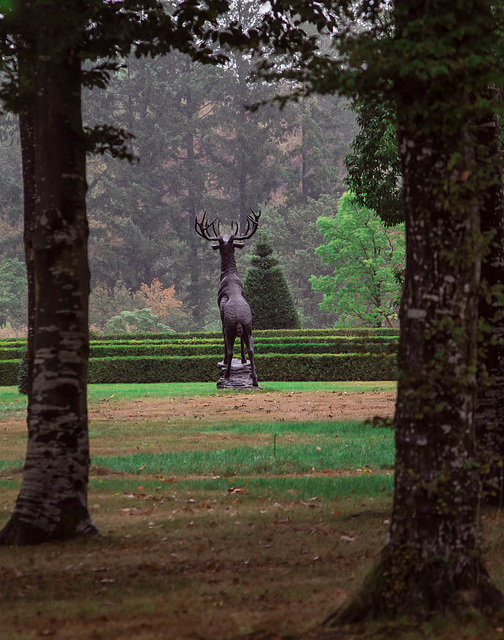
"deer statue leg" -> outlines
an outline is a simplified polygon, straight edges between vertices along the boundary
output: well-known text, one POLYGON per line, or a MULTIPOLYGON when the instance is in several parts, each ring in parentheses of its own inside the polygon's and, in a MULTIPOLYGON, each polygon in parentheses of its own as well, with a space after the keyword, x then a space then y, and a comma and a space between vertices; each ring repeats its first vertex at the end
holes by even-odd
POLYGON ((241 360, 242 364, 246 364, 245 349, 245 342, 243 337, 241 337, 241 360))
POLYGON ((225 378, 229 379, 231 374, 231 370, 233 355, 233 351, 235 339, 234 333, 230 333, 225 335, 225 344, 226 358, 227 358, 226 362, 227 366, 225 374, 225 378))
POLYGON ((243 340, 245 341, 250 362, 251 367, 252 381, 253 386, 258 387, 258 380, 255 366, 253 344, 253 338, 251 334, 249 334, 244 336, 243 340))
POLYGON ((223 361, 224 365, 227 365, 228 359, 228 349, 226 335, 225 331, 223 331, 224 343, 224 357, 223 361))

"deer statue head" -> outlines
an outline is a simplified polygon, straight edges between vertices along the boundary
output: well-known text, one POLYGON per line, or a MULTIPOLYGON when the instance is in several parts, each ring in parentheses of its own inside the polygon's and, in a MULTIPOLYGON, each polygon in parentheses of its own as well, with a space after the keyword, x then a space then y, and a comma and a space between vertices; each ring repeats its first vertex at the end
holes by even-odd
POLYGON ((220 249, 221 257, 229 253, 234 254, 234 248, 244 248, 244 241, 252 237, 258 228, 258 223, 261 213, 256 213, 251 210, 251 215, 247 215, 247 227, 243 235, 238 235, 238 223, 232 222, 230 235, 221 235, 220 230, 220 221, 217 216, 212 222, 206 222, 206 211, 200 222, 196 217, 195 224, 195 230, 201 237, 211 242, 214 250, 220 249))

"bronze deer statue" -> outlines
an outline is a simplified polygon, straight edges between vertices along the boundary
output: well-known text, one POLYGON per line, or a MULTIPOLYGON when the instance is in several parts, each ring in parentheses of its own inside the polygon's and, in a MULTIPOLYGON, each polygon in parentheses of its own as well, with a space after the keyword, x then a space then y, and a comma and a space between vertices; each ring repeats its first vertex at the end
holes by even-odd
POLYGON ((254 357, 252 331, 252 316, 249 304, 246 299, 243 284, 238 275, 234 254, 235 248, 243 248, 244 242, 253 236, 258 227, 258 223, 261 213, 256 214, 252 211, 252 215, 247 216, 247 229, 243 235, 238 235, 238 224, 233 221, 231 235, 220 235, 220 221, 216 217, 211 223, 206 221, 206 212, 200 222, 196 217, 195 224, 195 231, 203 238, 211 242, 214 250, 219 249, 221 258, 221 267, 220 286, 218 292, 218 304, 220 311, 225 347, 224 364, 226 368, 224 378, 229 379, 231 372, 234 345, 236 337, 241 337, 241 362, 246 364, 245 347, 250 361, 253 386, 258 386, 254 357))

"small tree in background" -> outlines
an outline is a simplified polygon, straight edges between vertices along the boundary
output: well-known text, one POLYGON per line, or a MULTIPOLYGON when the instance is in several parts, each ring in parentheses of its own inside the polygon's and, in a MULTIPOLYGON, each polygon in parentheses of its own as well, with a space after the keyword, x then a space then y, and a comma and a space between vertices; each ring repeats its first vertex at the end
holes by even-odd
POLYGON ((334 267, 334 276, 311 276, 312 288, 323 291, 324 297, 321 307, 335 312, 339 316, 334 327, 361 326, 381 327, 386 321, 390 326, 392 318, 397 316, 402 285, 400 276, 404 273, 405 251, 404 223, 393 227, 386 227, 378 215, 372 210, 360 205, 353 193, 347 192, 340 199, 336 217, 319 217, 317 224, 327 243, 316 248, 316 253, 324 263, 334 267))
POLYGON ((105 332, 162 331, 183 331, 187 321, 182 302, 176 298, 176 294, 174 286, 165 289, 159 279, 154 278, 150 286, 143 282, 139 291, 131 292, 121 280, 111 289, 102 283, 96 284, 90 296, 90 324, 95 331, 105 332))
POLYGON ((292 329, 300 327, 300 320, 282 268, 278 264, 278 260, 273 255, 274 250, 266 234, 261 234, 255 248, 255 253, 251 258, 252 265, 247 272, 244 284, 246 295, 252 311, 254 329, 292 329))
MULTIPOLYGON (((124 311, 134 311, 135 305, 132 294, 124 282, 119 280, 114 287, 110 288, 104 283, 98 283, 92 288, 89 300, 89 318, 90 326, 94 331, 105 332, 107 322, 113 317, 117 316, 124 311)), ((142 303, 142 307, 148 306, 142 303)))
POLYGON ((134 300, 139 308, 149 308, 152 312, 156 316, 163 322, 171 326, 187 319, 182 308, 183 303, 176 298, 176 294, 174 285, 165 289, 159 278, 154 278, 150 286, 144 283, 141 284, 141 290, 134 295, 134 300))

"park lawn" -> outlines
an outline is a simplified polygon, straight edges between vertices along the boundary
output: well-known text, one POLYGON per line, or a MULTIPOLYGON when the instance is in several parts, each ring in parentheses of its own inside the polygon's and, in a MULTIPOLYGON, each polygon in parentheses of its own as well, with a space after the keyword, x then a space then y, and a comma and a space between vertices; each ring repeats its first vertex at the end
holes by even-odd
MULTIPOLYGON (((390 515, 393 486, 393 432, 386 428, 374 428, 358 420, 310 420, 308 415, 295 422, 280 422, 247 413, 238 421, 234 415, 211 416, 215 387, 207 388, 208 415, 172 418, 127 416, 134 399, 168 391, 152 389, 98 389, 90 398, 90 430, 92 461, 89 489, 89 510, 102 535, 89 540, 16 549, 0 548, 2 640, 48 637, 80 639, 147 640, 158 637, 168 640, 298 636, 313 630, 357 589, 385 541, 390 515)), ((491 640, 503 637, 501 622, 474 618, 461 629, 441 619, 417 627, 412 621, 355 628, 340 638, 422 638, 491 640)), ((11 420, 21 408, 6 414, 0 473, 0 527, 8 520, 19 488, 26 436, 24 420, 11 420)), ((504 588, 502 512, 488 509, 484 514, 487 563, 499 587, 504 588)), ((338 393, 363 394, 360 388, 349 392, 339 389, 338 393)))

